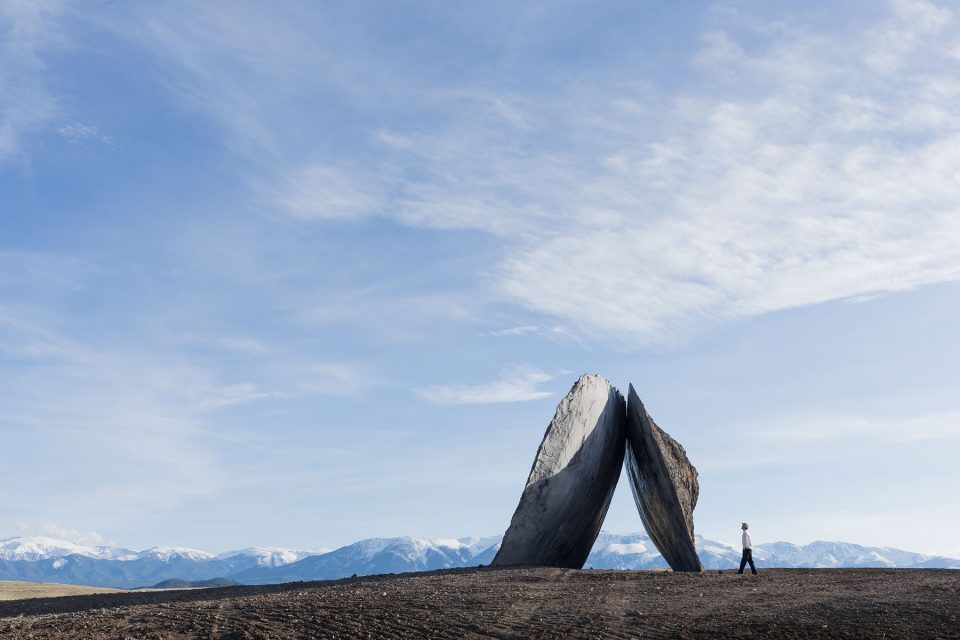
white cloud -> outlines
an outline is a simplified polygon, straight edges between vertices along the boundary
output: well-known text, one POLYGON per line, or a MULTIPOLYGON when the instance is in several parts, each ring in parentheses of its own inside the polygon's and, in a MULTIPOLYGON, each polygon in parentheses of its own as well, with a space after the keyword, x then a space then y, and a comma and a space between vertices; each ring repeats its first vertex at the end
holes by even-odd
POLYGON ((32 523, 16 522, 15 526, 19 536, 47 536, 86 546, 105 546, 113 544, 96 531, 83 531, 63 527, 53 522, 32 523))
POLYGON ((866 60, 871 67, 883 73, 891 73, 900 69, 909 55, 922 44, 922 40, 938 32, 952 20, 952 13, 948 8, 939 6, 928 0, 893 0, 890 4, 894 15, 883 28, 879 29, 872 34, 872 50, 867 53, 866 60))
POLYGON ((488 383, 476 385, 439 385, 414 390, 417 394, 427 401, 438 404, 486 404, 520 402, 547 398, 553 396, 554 392, 540 390, 541 385, 554 379, 559 374, 549 374, 537 368, 528 366, 514 366, 503 371, 501 379, 488 383))
MULTIPOLYGON (((725 34, 709 37, 699 64, 722 63, 727 76, 676 102, 663 123, 661 138, 647 145, 624 143, 607 155, 617 159, 596 191, 603 195, 604 185, 635 194, 634 203, 618 205, 625 221, 617 226, 590 224, 566 225, 559 233, 535 238, 510 254, 500 265, 493 285, 525 307, 569 319, 591 335, 609 334, 643 343, 667 340, 704 321, 741 317, 837 299, 856 299, 960 278, 960 183, 954 177, 960 158, 960 119, 955 114, 952 75, 912 58, 895 85, 859 64, 849 45, 796 34, 751 57, 725 34), (847 93, 837 96, 838 78, 847 93)), ((906 13, 925 33, 942 28, 949 16, 906 13)), ((926 53, 938 51, 939 39, 914 43, 926 53)), ((586 176, 578 185, 586 191, 598 179, 586 176)))
POLYGON ((960 119, 954 106, 960 93, 951 56, 958 40, 956 21, 947 7, 923 0, 896 0, 880 22, 856 21, 825 32, 783 20, 753 24, 740 12, 715 12, 699 47, 679 73, 692 75, 676 89, 637 79, 635 67, 564 68, 564 82, 505 90, 492 75, 439 86, 417 72, 408 59, 326 46, 323 39, 248 4, 224 20, 221 12, 198 10, 186 25, 177 11, 150 11, 136 19, 145 26, 141 43, 157 57, 179 99, 216 119, 229 143, 266 167, 260 184, 267 201, 304 220, 361 219, 372 215, 392 217, 407 225, 439 229, 478 229, 498 237, 504 259, 481 275, 490 293, 536 312, 549 314, 586 336, 608 336, 636 344, 669 341, 702 324, 841 299, 854 300, 960 278, 960 190, 955 169, 960 161, 960 119), (306 150, 327 139, 313 125, 314 113, 296 107, 318 92, 349 104, 374 109, 386 93, 429 124, 386 129, 358 124, 356 153, 345 160, 306 150))

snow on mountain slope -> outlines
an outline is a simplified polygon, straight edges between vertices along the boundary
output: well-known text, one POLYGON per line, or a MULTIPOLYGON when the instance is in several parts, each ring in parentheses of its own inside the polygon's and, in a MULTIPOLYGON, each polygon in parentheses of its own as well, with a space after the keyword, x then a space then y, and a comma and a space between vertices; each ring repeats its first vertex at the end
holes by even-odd
POLYGON ((75 554, 91 558, 112 559, 123 559, 135 557, 136 553, 127 549, 104 546, 87 546, 60 539, 44 536, 31 536, 27 537, 15 537, 0 539, 0 560, 17 560, 34 561, 52 558, 58 558, 75 554))
POLYGON ((431 541, 439 547, 457 551, 458 554, 466 558, 471 558, 475 557, 486 550, 500 542, 502 536, 487 536, 483 537, 468 537, 453 539, 436 538, 431 541))
POLYGON ((255 567, 230 576, 235 580, 251 584, 305 580, 333 579, 357 575, 433 570, 479 564, 476 559, 500 540, 498 536, 484 538, 472 537, 456 539, 426 539, 406 537, 366 539, 322 555, 308 557, 297 562, 279 567, 255 567))
POLYGON ((598 537, 584 566, 589 568, 602 569, 666 568, 667 566, 654 545, 646 534, 620 534, 601 532, 598 537))
MULTIPOLYGON (((786 542, 778 542, 755 545, 753 555, 759 567, 778 568, 831 568, 850 567, 873 568, 904 568, 915 567, 960 568, 960 559, 914 553, 887 547, 867 547, 851 543, 819 541, 801 546, 786 542)), ((666 568, 666 564, 645 534, 610 534, 602 531, 585 565, 587 567, 610 569, 641 569, 666 568)), ((722 569, 738 566, 742 550, 696 535, 696 547, 705 569, 722 569)))
POLYGON ((801 567, 824 568, 859 567, 894 568, 899 567, 933 567, 960 568, 960 560, 904 551, 887 547, 867 547, 851 543, 839 542, 818 541, 802 546, 781 542, 757 545, 754 551, 754 557, 760 563, 778 567, 801 567))
POLYGON ((732 547, 722 543, 706 539, 698 535, 694 537, 698 554, 705 569, 720 569, 732 566, 738 566, 741 555, 741 549, 732 547))
POLYGON ((286 548, 272 547, 249 547, 249 548, 221 553, 216 558, 223 560, 238 560, 242 558, 249 558, 255 566, 267 566, 272 567, 281 566, 295 562, 312 555, 321 555, 330 551, 330 549, 323 548, 307 551, 299 551, 286 548))
POLYGON ((204 551, 183 547, 159 546, 141 551, 135 551, 119 547, 82 545, 66 540, 42 536, 0 538, 0 560, 21 561, 36 561, 76 555, 88 558, 129 561, 138 560, 154 560, 162 562, 177 560, 207 561, 215 559, 226 559, 238 557, 254 558, 254 564, 277 566, 295 561, 311 555, 326 553, 330 549, 321 549, 306 551, 268 547, 254 547, 215 555, 204 551))
POLYGON ((135 554, 137 559, 152 559, 164 562, 181 559, 200 561, 212 560, 217 557, 213 554, 193 549, 180 547, 154 547, 135 554))

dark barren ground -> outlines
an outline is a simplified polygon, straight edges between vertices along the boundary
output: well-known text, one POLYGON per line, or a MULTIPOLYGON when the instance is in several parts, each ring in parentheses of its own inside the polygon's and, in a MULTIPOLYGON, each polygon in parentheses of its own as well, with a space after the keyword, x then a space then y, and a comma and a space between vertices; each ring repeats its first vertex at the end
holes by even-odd
POLYGON ((0 602, 0 638, 7 640, 55 638, 101 639, 266 638, 711 638, 767 637, 784 638, 960 638, 960 570, 766 570, 758 577, 725 573, 677 574, 662 572, 580 571, 541 569, 473 569, 270 586, 84 596, 0 602))

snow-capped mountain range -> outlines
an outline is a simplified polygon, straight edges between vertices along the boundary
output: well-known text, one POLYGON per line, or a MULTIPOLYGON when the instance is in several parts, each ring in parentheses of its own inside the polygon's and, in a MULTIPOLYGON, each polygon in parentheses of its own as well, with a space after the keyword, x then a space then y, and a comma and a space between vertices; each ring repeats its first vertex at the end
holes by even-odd
MULTIPOLYGON (((90 558, 128 561, 144 559, 154 559, 166 561, 177 558, 186 558, 194 560, 209 560, 215 558, 213 554, 188 548, 174 547, 155 547, 139 552, 120 547, 83 545, 65 540, 44 536, 0 538, 0 560, 20 560, 33 561, 57 558, 73 555, 78 555, 90 558)), ((246 550, 235 552, 237 554, 244 553, 246 550)))
POLYGON ((92 558, 111 559, 122 559, 135 557, 136 552, 117 547, 101 546, 87 546, 65 540, 44 536, 35 536, 31 537, 14 537, 0 540, 0 560, 20 560, 33 561, 61 557, 74 554, 92 558))
MULTIPOLYGON (((364 540, 331 551, 323 549, 305 551, 280 548, 255 547, 219 554, 178 547, 156 547, 142 551, 106 546, 86 546, 54 538, 37 536, 0 539, 0 580, 44 581, 125 588, 144 587, 175 578, 191 581, 227 578, 246 584, 262 584, 303 580, 332 579, 351 576, 429 570, 489 564, 498 550, 501 536, 450 539, 378 538, 364 540)), ((820 541, 801 546, 785 542, 755 545, 754 555, 759 567, 809 567, 960 568, 960 559, 914 553, 891 548, 867 547, 849 543, 820 541)), ((618 534, 601 532, 584 567, 598 569, 643 569, 666 568, 666 564, 646 534, 618 534)), ((731 568, 739 563, 740 549, 697 536, 697 550, 706 569, 731 568)))
POLYGON ((89 558, 127 561, 151 559, 166 562, 182 559, 201 561, 246 558, 252 563, 258 566, 279 566, 295 562, 309 556, 329 553, 330 549, 320 548, 308 551, 298 551, 284 548, 270 547, 254 547, 222 553, 218 555, 199 550, 182 547, 154 547, 139 552, 119 547, 82 545, 65 540, 42 536, 0 538, 0 560, 19 561, 34 561, 60 558, 72 555, 77 555, 89 558))

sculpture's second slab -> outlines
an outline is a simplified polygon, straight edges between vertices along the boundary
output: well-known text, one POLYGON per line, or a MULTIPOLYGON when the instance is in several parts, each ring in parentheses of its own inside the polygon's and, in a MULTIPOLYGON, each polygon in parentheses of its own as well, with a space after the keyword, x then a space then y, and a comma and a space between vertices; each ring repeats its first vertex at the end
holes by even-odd
POLYGON ((649 536, 673 571, 702 571, 702 566, 696 551, 694 540, 693 511, 696 505, 699 489, 696 469, 690 462, 683 447, 655 424, 637 395, 631 384, 628 391, 626 467, 639 514, 649 536))
POLYGON ((496 566, 528 565, 581 568, 586 560, 599 532, 620 475, 625 447, 625 403, 622 395, 603 378, 596 375, 584 375, 574 385, 570 392, 559 404, 538 451, 519 504, 492 564, 496 566))

